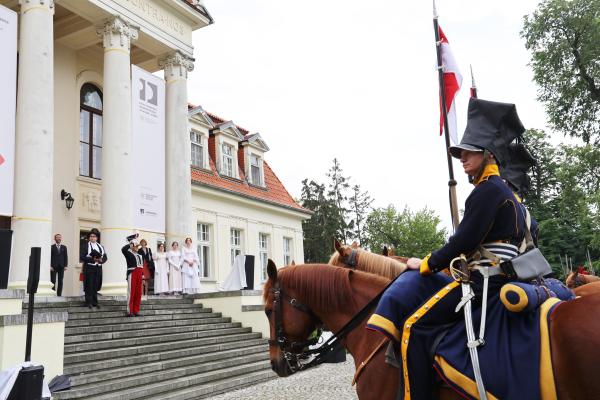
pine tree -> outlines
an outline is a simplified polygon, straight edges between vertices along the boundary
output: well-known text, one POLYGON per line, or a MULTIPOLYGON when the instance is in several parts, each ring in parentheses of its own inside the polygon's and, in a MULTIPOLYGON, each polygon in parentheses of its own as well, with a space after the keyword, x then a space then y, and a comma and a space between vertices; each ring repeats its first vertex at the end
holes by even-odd
POLYGON ((352 234, 352 238, 358 241, 361 247, 368 248, 368 239, 366 233, 366 220, 370 211, 373 200, 369 194, 368 191, 362 192, 359 185, 354 185, 352 188, 352 193, 349 200, 352 219, 349 224, 352 234))

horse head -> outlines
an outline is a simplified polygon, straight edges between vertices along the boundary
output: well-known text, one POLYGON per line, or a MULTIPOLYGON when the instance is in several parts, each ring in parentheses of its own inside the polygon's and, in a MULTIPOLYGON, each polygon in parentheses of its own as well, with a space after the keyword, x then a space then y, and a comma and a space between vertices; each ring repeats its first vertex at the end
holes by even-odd
MULTIPOLYGON (((301 369, 299 355, 310 345, 316 344, 320 334, 319 329, 322 324, 309 308, 302 303, 303 300, 298 298, 299 293, 293 288, 288 287, 281 279, 275 263, 269 258, 267 268, 268 279, 264 286, 263 297, 266 315, 269 321, 270 329, 269 353, 272 370, 282 377, 286 377, 301 369), (310 338, 315 330, 319 333, 316 337, 310 338)), ((286 268, 301 268, 304 266, 291 266, 286 268)))

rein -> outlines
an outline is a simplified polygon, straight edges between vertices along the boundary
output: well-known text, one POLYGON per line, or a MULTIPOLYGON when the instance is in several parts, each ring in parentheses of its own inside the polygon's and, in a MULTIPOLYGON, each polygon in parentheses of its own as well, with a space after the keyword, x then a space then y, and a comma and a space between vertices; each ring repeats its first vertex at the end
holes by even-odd
POLYGON ((322 323, 310 309, 295 299, 283 295, 283 290, 279 286, 278 282, 269 291, 274 294, 273 309, 276 328, 276 340, 269 340, 269 345, 278 345, 290 369, 293 373, 313 367, 323 363, 328 354, 351 332, 369 315, 371 311, 378 303, 384 293, 395 281, 397 277, 392 280, 372 299, 359 311, 337 332, 319 347, 315 349, 303 350, 309 346, 317 343, 322 331, 322 323), (281 299, 287 298, 290 305, 310 315, 313 321, 318 328, 317 334, 315 338, 297 342, 291 342, 286 338, 283 327, 283 315, 281 299), (305 364, 299 364, 298 358, 306 358, 311 355, 316 355, 311 361, 305 364))

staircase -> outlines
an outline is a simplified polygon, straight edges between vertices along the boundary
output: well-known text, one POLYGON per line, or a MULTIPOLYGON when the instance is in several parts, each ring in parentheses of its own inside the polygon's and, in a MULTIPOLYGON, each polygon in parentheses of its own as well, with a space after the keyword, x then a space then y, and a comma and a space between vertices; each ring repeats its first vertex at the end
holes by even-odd
POLYGON ((64 374, 71 375, 72 390, 54 393, 53 399, 93 399, 97 400, 136 399, 186 400, 207 398, 223 392, 255 384, 273 378, 274 374, 270 369, 266 339, 226 317, 193 303, 193 299, 179 296, 162 297, 150 296, 142 302, 140 317, 126 317, 125 300, 100 300, 100 309, 91 310, 84 306, 82 301, 72 300, 36 304, 35 312, 66 311, 70 315, 65 327, 64 363, 64 374))

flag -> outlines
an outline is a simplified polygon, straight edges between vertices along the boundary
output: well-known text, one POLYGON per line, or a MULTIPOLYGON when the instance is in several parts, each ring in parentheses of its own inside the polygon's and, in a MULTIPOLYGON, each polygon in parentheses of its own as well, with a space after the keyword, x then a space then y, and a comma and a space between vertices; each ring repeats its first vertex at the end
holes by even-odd
MULTIPOLYGON (((449 134, 451 139, 454 144, 459 144, 458 139, 456 119, 455 97, 462 84, 462 76, 445 35, 439 26, 439 36, 441 44, 441 53, 443 69, 444 87, 449 134)), ((442 134, 444 122, 443 113, 440 112, 440 135, 442 134)), ((441 98, 440 100, 440 111, 442 107, 441 98)))

